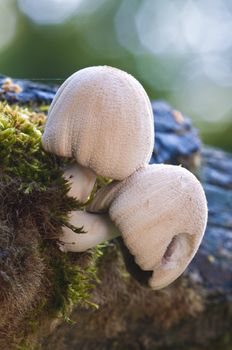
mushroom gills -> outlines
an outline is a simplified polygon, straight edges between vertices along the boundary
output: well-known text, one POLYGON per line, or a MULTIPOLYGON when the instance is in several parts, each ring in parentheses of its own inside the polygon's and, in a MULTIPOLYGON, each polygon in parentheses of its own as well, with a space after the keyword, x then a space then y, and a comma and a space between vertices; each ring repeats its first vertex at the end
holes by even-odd
POLYGON ((135 262, 135 258, 130 252, 123 240, 122 237, 118 237, 114 240, 116 240, 117 244, 119 247, 127 270, 132 277, 138 282, 142 285, 146 287, 149 287, 149 281, 152 276, 153 272, 154 271, 146 271, 142 270, 140 266, 135 262))

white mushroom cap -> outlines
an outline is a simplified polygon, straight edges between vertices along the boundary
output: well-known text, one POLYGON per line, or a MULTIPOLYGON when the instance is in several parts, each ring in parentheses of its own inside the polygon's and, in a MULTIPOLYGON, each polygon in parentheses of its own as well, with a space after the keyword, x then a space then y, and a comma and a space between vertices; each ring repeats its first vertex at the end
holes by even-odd
POLYGON ((116 184, 114 190, 112 183, 109 192, 115 196, 109 194, 103 205, 98 205, 101 201, 100 197, 106 196, 106 188, 98 193, 89 210, 96 211, 105 209, 108 204, 109 210, 109 215, 114 224, 120 231, 126 245, 135 258, 136 263, 145 271, 154 271, 149 281, 149 285, 154 289, 159 289, 165 287, 176 279, 186 268, 194 256, 200 244, 206 227, 207 219, 207 204, 204 192, 200 183, 195 176, 185 169, 179 166, 165 165, 151 165, 139 170, 128 178, 123 181, 123 187, 116 184))
POLYGON ((121 180, 132 174, 136 170, 149 162, 153 148, 154 138, 153 114, 149 99, 141 84, 132 76, 118 69, 106 66, 97 66, 83 69, 72 75, 59 89, 50 108, 44 133, 42 139, 43 147, 48 151, 61 156, 74 157, 80 165, 92 169, 96 174, 117 180, 121 180))

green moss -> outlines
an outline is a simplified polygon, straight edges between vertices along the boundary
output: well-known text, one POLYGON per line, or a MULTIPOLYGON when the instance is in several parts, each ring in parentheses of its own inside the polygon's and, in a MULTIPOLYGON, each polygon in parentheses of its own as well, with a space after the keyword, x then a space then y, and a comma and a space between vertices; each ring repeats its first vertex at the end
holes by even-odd
MULTIPOLYGON (((98 306, 90 301, 90 293, 98 280, 97 275, 97 264, 99 259, 103 253, 101 245, 90 253, 86 253, 84 256, 85 262, 81 264, 77 264, 75 254, 71 253, 67 254, 63 254, 57 251, 52 256, 50 263, 54 272, 52 279, 53 291, 53 295, 50 300, 50 304, 48 307, 51 311, 55 311, 59 310, 63 318, 68 321, 69 319, 70 310, 72 310, 73 306, 79 304, 96 308, 98 306)), ((46 249, 50 249, 48 246, 46 249)))
MULTIPOLYGON (((0 195, 2 199, 0 206, 0 220, 5 225, 0 237, 0 251, 7 252, 8 259, 0 262, 0 269, 12 283, 4 285, 0 293, 6 309, 11 305, 20 305, 24 319, 14 321, 12 328, 13 335, 20 340, 17 345, 19 349, 30 349, 30 337, 49 319, 51 320, 61 315, 65 320, 70 321, 69 316, 73 306, 80 304, 96 307, 90 300, 90 294, 97 281, 97 263, 102 254, 101 246, 86 254, 63 253, 58 249, 56 241, 59 237, 63 225, 68 225, 68 216, 71 211, 84 208, 73 198, 68 196, 69 185, 63 177, 62 167, 67 164, 69 160, 46 153, 41 146, 41 138, 46 118, 42 112, 36 113, 28 109, 15 106, 9 106, 5 103, 0 103, 0 195), (17 299, 18 291, 28 294, 28 298, 17 299), (36 293, 33 284, 35 275, 40 286, 36 293), (36 294, 33 300, 31 292, 36 294), (3 300, 6 294, 8 299, 3 300), (30 284, 31 290, 27 289, 30 284)), ((10 327, 6 316, 0 325, 0 333, 2 327, 10 327)), ((98 179, 97 188, 110 180, 98 179)), ((72 228, 76 232, 83 232, 82 228, 72 228)), ((12 322, 11 314, 8 321, 12 322)))
POLYGON ((16 349, 19 350, 33 350, 33 349, 30 345, 26 344, 21 344, 23 345, 18 345, 16 349))
POLYGON ((59 159, 53 156, 46 154, 41 147, 41 137, 45 119, 45 115, 41 113, 37 114, 26 109, 15 106, 11 107, 4 103, 0 103, 0 147, 1 169, 2 173, 6 175, 20 177, 22 187, 24 187, 25 191, 31 191, 34 187, 43 190, 53 182, 56 177, 60 178, 60 171, 59 167, 61 163, 59 159))
POLYGON ((16 348, 16 350, 33 350, 33 347, 31 345, 24 341, 21 345, 17 345, 16 348))

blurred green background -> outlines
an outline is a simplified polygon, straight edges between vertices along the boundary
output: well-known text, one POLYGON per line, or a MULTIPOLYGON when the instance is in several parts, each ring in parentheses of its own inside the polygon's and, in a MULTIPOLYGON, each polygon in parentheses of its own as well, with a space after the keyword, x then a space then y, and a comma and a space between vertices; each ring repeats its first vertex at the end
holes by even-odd
POLYGON ((31 0, 0 0, 0 73, 13 77, 39 80, 43 82, 60 84, 73 72, 86 66, 106 64, 120 68, 132 74, 143 84, 151 99, 158 98, 165 99, 193 119, 193 123, 198 127, 204 142, 232 151, 232 0, 226 0, 31 0))

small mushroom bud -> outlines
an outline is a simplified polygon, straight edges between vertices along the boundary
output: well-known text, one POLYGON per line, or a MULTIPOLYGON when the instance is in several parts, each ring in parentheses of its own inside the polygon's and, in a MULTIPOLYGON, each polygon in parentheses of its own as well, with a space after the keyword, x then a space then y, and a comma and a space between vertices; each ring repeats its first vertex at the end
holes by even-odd
MULTIPOLYGON (((81 175, 79 181, 75 181, 75 197, 83 199, 83 191, 81 187, 86 186, 89 194, 95 182, 96 175, 102 176, 116 180, 122 180, 144 165, 149 162, 152 153, 154 141, 153 116, 151 105, 148 96, 140 83, 132 76, 118 69, 106 66, 98 66, 83 69, 75 73, 65 81, 58 91, 51 105, 42 139, 42 143, 45 150, 58 155, 68 157, 74 157, 80 167, 76 167, 77 177, 83 172, 83 177, 81 175), (85 177, 87 168, 91 170, 88 173, 89 187, 86 182, 82 183, 81 179, 85 177)), ((72 175, 75 176, 75 168, 72 168, 72 175)), ((68 172, 65 176, 70 177, 68 172)))
POLYGON ((153 272, 148 284, 154 289, 160 289, 171 283, 185 270, 197 251, 202 239, 207 224, 207 204, 204 192, 200 183, 193 174, 181 167, 169 165, 151 165, 139 170, 121 183, 110 184, 107 192, 107 186, 99 191, 88 209, 93 212, 105 212, 109 207, 109 215, 112 221, 121 233, 124 242, 137 263, 142 270, 153 272))
POLYGON ((120 233, 109 218, 107 214, 103 215, 89 213, 82 211, 72 211, 69 222, 72 226, 79 227, 83 227, 84 233, 76 233, 70 228, 66 226, 63 229, 63 234, 60 238, 60 249, 65 252, 83 252, 107 240, 111 240, 111 239, 120 235, 120 233))
POLYGON ((68 194, 73 197, 77 197, 79 201, 83 203, 84 202, 86 201, 94 186, 96 178, 95 174, 91 171, 91 169, 83 167, 77 163, 73 163, 68 166, 64 169, 64 178, 68 181, 70 182, 71 186, 68 194))

